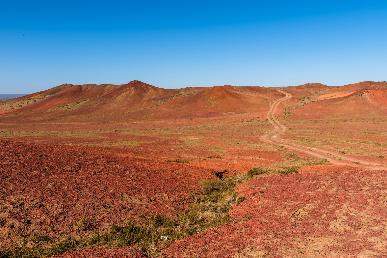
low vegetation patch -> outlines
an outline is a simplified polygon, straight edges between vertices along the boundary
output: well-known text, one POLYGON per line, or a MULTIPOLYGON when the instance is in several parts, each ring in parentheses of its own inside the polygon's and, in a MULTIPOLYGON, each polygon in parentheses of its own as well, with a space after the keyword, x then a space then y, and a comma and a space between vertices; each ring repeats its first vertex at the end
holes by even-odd
POLYGON ((169 160, 168 161, 168 162, 177 163, 186 164, 190 162, 189 160, 185 159, 177 158, 179 159, 169 160))
POLYGON ((286 107, 284 110, 284 115, 283 113, 284 118, 288 118, 293 115, 293 111, 290 107, 286 107))
POLYGON ((87 218, 82 218, 77 224, 76 226, 77 230, 82 231, 90 231, 94 229, 95 227, 95 221, 94 223, 93 219, 87 218))
POLYGON ((299 99, 299 104, 300 106, 304 106, 312 102, 312 100, 310 96, 304 96, 300 98, 299 99))
POLYGON ((206 158, 208 159, 220 159, 224 158, 220 155, 211 155, 206 158))
POLYGON ((171 242, 223 224, 229 221, 229 210, 234 205, 238 205, 244 201, 245 197, 236 195, 235 189, 238 184, 258 176, 269 173, 289 174, 298 172, 298 167, 290 167, 279 170, 257 168, 253 168, 244 175, 229 177, 223 177, 203 182, 201 192, 192 195, 192 203, 186 211, 172 218, 169 218, 158 215, 142 219, 139 221, 129 221, 122 225, 113 225, 109 231, 104 233, 96 232, 93 219, 87 218, 83 218, 74 226, 81 232, 88 232, 92 233, 85 239, 78 239, 66 238, 56 242, 52 243, 48 237, 38 237, 37 241, 46 243, 34 248, 20 248, 9 251, 0 251, 0 257, 44 257, 61 254, 67 251, 75 250, 93 246, 113 246, 111 247, 134 245, 138 247, 145 256, 152 257, 159 256, 160 250, 171 242))
POLYGON ((288 169, 296 167, 300 168, 304 166, 311 166, 328 164, 330 162, 329 161, 325 159, 307 158, 298 156, 296 153, 291 152, 287 152, 284 156, 284 157, 286 161, 276 164, 276 166, 272 168, 278 170, 288 169))
POLYGON ((252 177, 267 173, 268 171, 266 169, 260 168, 252 168, 252 169, 248 171, 247 176, 247 177, 252 178, 252 177))
POLYGON ((293 167, 289 167, 281 168, 276 170, 276 173, 286 175, 296 173, 298 173, 299 167, 295 166, 291 166, 293 167))

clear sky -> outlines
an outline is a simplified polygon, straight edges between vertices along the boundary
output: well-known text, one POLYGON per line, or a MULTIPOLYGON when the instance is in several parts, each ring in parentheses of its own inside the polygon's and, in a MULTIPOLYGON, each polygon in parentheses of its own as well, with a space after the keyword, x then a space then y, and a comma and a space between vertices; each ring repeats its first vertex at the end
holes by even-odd
POLYGON ((37 0, 31 1, 5 0, 0 2, 0 93, 27 93, 49 88, 62 83, 124 83, 136 79, 167 88, 203 85, 263 85, 272 86, 301 84, 307 82, 320 82, 332 85, 337 85, 366 80, 387 80, 387 1, 383 0, 282 0, 243 1, 213 0, 162 0, 110 1, 37 0))

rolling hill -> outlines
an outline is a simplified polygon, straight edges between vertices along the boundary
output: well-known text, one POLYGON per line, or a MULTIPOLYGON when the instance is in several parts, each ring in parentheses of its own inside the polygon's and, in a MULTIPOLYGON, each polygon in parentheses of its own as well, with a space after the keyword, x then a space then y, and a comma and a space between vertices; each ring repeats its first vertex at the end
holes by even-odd
MULTIPOLYGON (((192 87, 177 89, 164 89, 138 81, 133 81, 122 85, 112 85, 108 84, 98 85, 93 84, 79 85, 65 84, 43 91, 13 99, 0 102, 0 120, 25 122, 32 121, 51 121, 78 122, 83 121, 98 122, 163 119, 210 117, 244 113, 258 113, 263 114, 267 112, 270 101, 280 97, 281 93, 272 88, 246 86, 242 87, 230 86, 192 87)), ((318 118, 328 116, 344 116, 349 114, 361 116, 369 114, 387 114, 387 82, 362 82, 343 86, 328 86, 317 83, 281 88, 293 95, 291 102, 296 118, 318 118)))
POLYGON ((292 119, 320 119, 330 117, 363 117, 373 115, 379 116, 387 114, 387 82, 371 82, 367 81, 358 83, 341 86, 328 86, 320 84, 308 84, 283 88, 284 90, 292 95, 292 99, 288 103, 288 109, 292 114, 292 119))
POLYGON ((163 89, 138 81, 132 81, 127 84, 119 85, 75 85, 67 84, 58 86, 51 89, 0 103, 0 112, 3 120, 44 121, 53 121, 57 120, 66 121, 123 121, 133 119, 157 119, 161 118, 202 117, 217 116, 229 113, 259 112, 267 110, 269 92, 274 96, 279 94, 271 89, 260 87, 236 87, 230 86, 198 87, 179 89, 163 89))

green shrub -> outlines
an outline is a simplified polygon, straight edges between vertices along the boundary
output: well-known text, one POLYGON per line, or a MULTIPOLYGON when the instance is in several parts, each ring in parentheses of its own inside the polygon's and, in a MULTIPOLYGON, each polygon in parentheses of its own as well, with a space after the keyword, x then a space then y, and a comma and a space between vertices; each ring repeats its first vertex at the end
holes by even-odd
POLYGON ((299 167, 295 166, 291 166, 293 167, 280 168, 282 169, 277 170, 277 173, 285 175, 289 174, 298 173, 298 171, 299 167))
POLYGON ((238 205, 245 201, 246 198, 243 196, 238 196, 236 200, 236 205, 238 205))
POLYGON ((247 177, 251 178, 255 176, 260 175, 267 173, 267 171, 261 168, 253 168, 249 170, 247 174, 247 177))
POLYGON ((206 158, 208 159, 220 159, 224 158, 220 155, 211 155, 206 158))
POLYGON ((179 159, 169 160, 167 161, 170 162, 184 164, 188 164, 189 162, 189 160, 183 159, 177 158, 179 159))
POLYGON ((217 180, 205 181, 203 184, 203 195, 200 197, 204 200, 202 201, 207 201, 218 202, 224 195, 229 194, 229 193, 235 186, 237 182, 233 179, 228 178, 224 180, 217 180))
MULTIPOLYGON (((78 247, 80 243, 78 241, 71 239, 65 239, 56 243, 54 246, 49 249, 45 251, 40 251, 40 255, 38 256, 52 256, 63 253, 70 250, 73 250, 78 247)), ((25 257, 24 254, 23 257, 25 257)), ((37 256, 32 256, 35 257, 37 256)))
POLYGON ((34 235, 31 237, 31 241, 33 241, 35 243, 50 242, 51 240, 51 238, 49 236, 45 235, 34 235))
POLYGON ((146 239, 149 235, 147 231, 142 227, 134 224, 135 223, 130 222, 125 226, 113 226, 111 230, 110 239, 108 240, 113 240, 119 244, 120 245, 129 245, 137 243, 146 239))
POLYGON ((81 231, 90 231, 94 229, 95 227, 95 223, 92 219, 86 218, 82 218, 82 219, 78 221, 77 225, 76 225, 78 230, 81 231))
POLYGON ((0 227, 2 227, 6 225, 6 219, 1 217, 0 220, 0 227))

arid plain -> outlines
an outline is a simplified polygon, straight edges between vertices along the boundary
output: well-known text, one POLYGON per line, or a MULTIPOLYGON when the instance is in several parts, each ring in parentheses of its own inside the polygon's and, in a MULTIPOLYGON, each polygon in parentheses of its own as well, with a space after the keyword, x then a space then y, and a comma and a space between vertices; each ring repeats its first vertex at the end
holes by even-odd
POLYGON ((383 257, 387 255, 387 82, 363 82, 342 86, 328 86, 316 83, 290 87, 222 86, 163 89, 138 81, 122 85, 64 85, 26 96, 0 102, 0 257, 39 256, 78 257, 278 257, 383 257))

